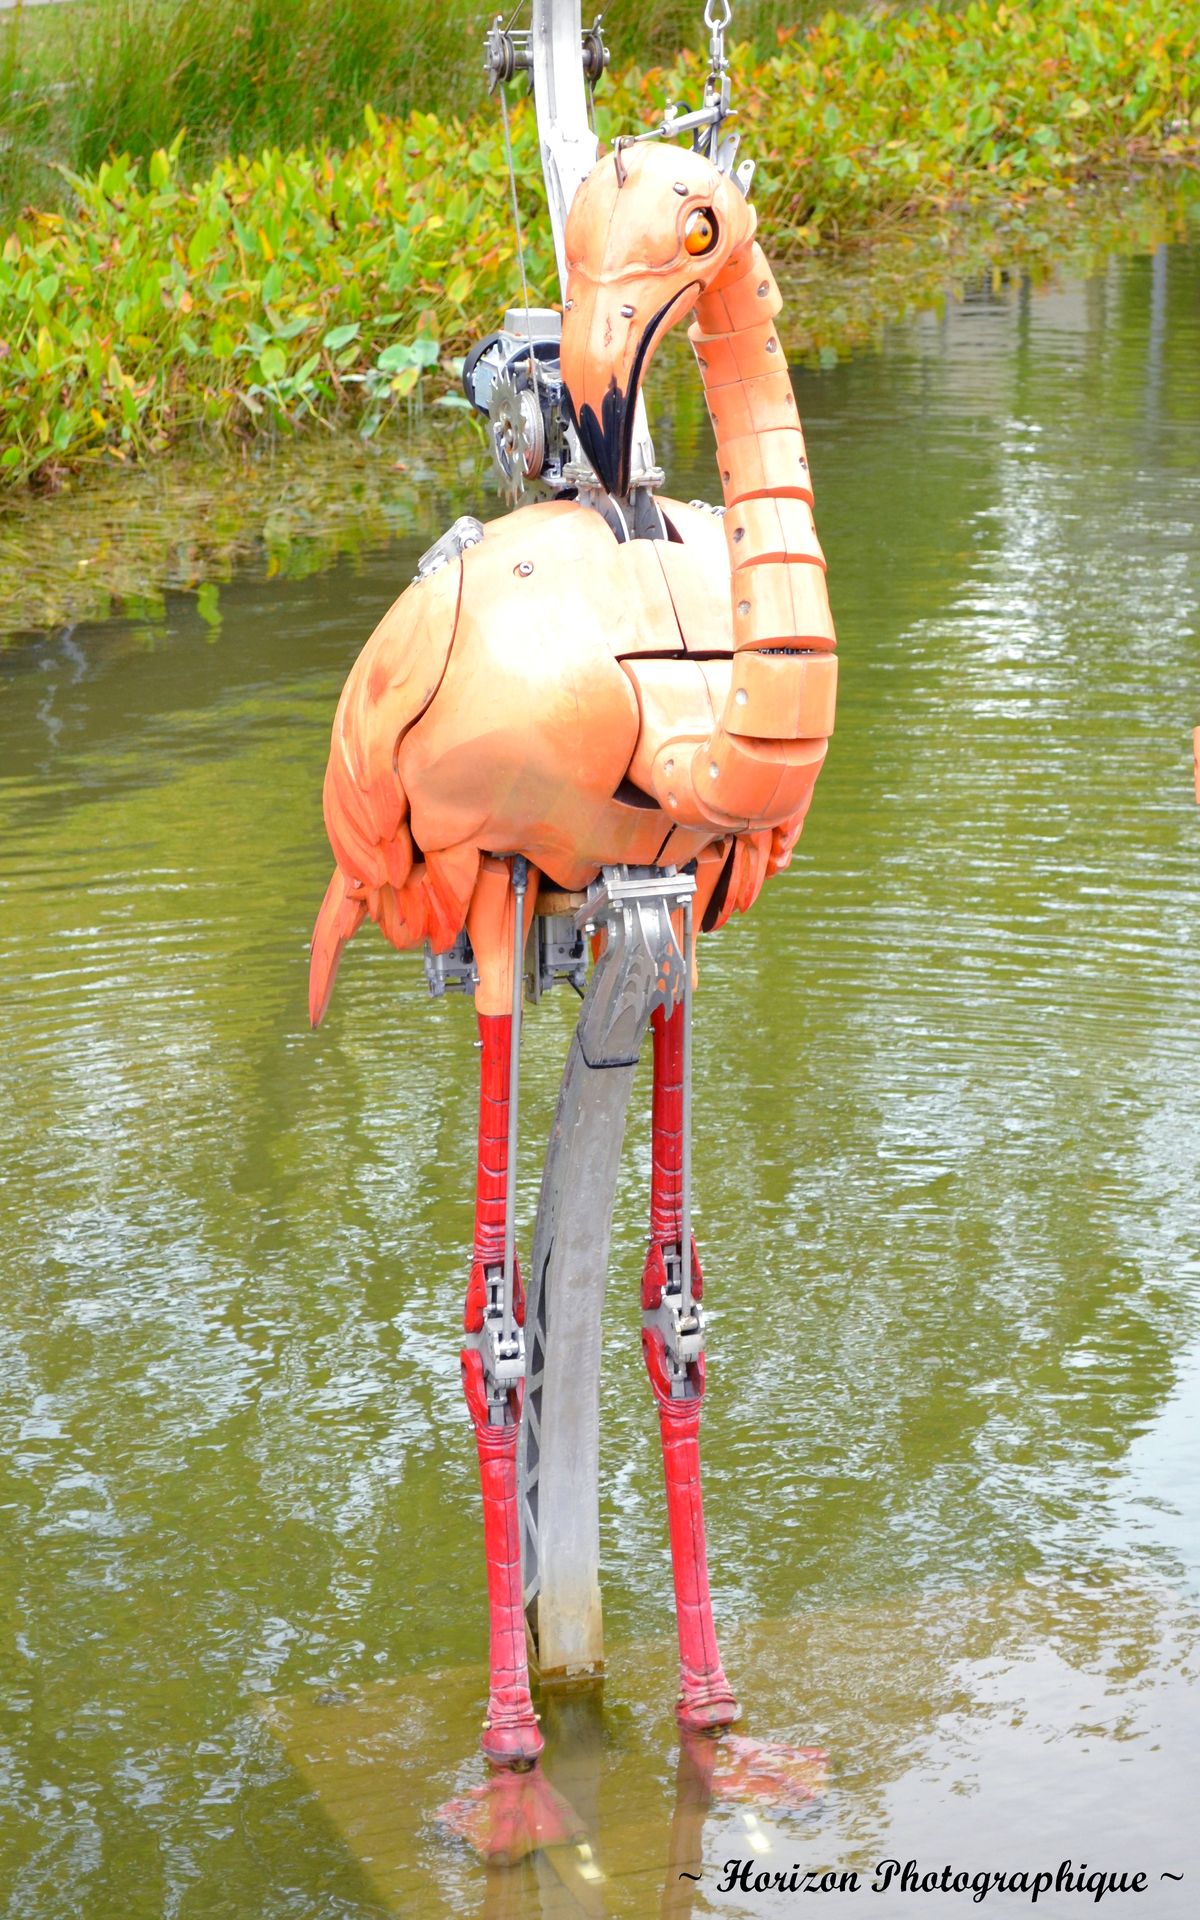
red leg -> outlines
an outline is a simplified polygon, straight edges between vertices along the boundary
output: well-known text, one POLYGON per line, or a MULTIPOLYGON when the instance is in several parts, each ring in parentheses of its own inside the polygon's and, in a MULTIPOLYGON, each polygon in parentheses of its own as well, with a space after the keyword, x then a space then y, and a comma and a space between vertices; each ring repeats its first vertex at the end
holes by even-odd
MULTIPOLYGON (((721 1665, 712 1617, 700 1481, 699 1430, 704 1384, 704 1354, 683 1360, 673 1350, 661 1316, 679 1290, 682 1264, 683 1070, 683 1008, 678 1006, 669 1018, 659 1009, 652 1017, 654 1071, 651 1236, 642 1289, 644 1355, 660 1418, 682 1675, 676 1713, 684 1728, 703 1729, 726 1725, 737 1717, 738 1707, 721 1665)), ((700 1301, 702 1277, 693 1239, 690 1249, 692 1298, 700 1301)))
MULTIPOLYGON (((523 1385, 497 1381, 489 1366, 492 1351, 484 1324, 496 1314, 503 1273, 509 1106, 511 1015, 478 1015, 482 1044, 481 1089, 475 1241, 464 1319, 467 1336, 478 1336, 461 1354, 464 1390, 476 1435, 482 1485, 490 1622, 490 1698, 481 1746, 496 1765, 517 1766, 534 1761, 544 1745, 533 1710, 528 1679, 518 1517, 516 1453, 523 1385)), ((516 1319, 522 1323, 525 1311, 518 1274, 514 1274, 516 1319)))

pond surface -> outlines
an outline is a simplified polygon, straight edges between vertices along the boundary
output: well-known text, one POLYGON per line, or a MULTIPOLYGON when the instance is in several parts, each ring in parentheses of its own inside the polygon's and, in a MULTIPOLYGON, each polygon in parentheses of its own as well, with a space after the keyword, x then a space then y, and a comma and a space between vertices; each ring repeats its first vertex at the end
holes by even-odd
MULTIPOLYGON (((696 1058, 696 1214, 712 1309, 705 1456, 715 1609, 750 1734, 827 1748, 825 1788, 802 1813, 757 1812, 701 1791, 674 1734, 669 1574, 657 1438, 637 1337, 648 1167, 648 1062, 617 1201, 603 1398, 606 1691, 545 1702, 549 1770, 590 1840, 490 1874, 434 1821, 443 1800, 479 1779, 485 1613, 476 1461, 458 1383, 458 1323, 471 1227, 476 1060, 468 1005, 428 1002, 419 957, 397 957, 368 929, 348 954, 325 1028, 305 1028, 306 940, 329 870, 319 800, 332 708, 349 661, 441 522, 316 578, 225 587, 214 627, 181 595, 160 623, 85 628, 0 656, 0 1270, 0 1897, 15 1920, 574 1913, 780 1914, 801 1896, 721 1887, 726 1859, 862 1871, 891 1854, 926 1868, 1145 1871, 1149 1891, 1103 1903, 1157 1917, 1195 1912, 1200 1624, 1200 842, 1190 776, 1200 585, 1200 246, 1165 248, 1046 292, 1005 284, 889 334, 882 352, 798 377, 844 661, 838 732, 795 863, 746 919, 702 946, 696 1058)), ((559 994, 528 1020, 521 1180, 524 1246, 574 1001, 559 994)), ((710 448, 695 406, 667 430, 662 385, 650 400, 675 494, 716 496, 710 448)), ((978 1912, 969 1896, 868 1892, 851 1914, 978 1912)), ((1085 1912, 1091 1894, 1042 1897, 1038 1913, 1085 1912)), ((983 1910, 1025 1911, 1029 1896, 989 1894, 983 1910)))

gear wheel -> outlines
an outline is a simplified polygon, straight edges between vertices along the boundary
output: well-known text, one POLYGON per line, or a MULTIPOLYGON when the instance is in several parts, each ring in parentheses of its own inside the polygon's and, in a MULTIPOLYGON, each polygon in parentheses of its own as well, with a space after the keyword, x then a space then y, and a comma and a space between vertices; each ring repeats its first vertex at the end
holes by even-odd
POLYGON ((519 385, 512 375, 505 373, 497 376, 492 384, 488 405, 493 460, 499 476, 501 493, 511 506, 518 501, 525 489, 525 482, 541 473, 545 458, 545 428, 540 405, 534 392, 519 385))

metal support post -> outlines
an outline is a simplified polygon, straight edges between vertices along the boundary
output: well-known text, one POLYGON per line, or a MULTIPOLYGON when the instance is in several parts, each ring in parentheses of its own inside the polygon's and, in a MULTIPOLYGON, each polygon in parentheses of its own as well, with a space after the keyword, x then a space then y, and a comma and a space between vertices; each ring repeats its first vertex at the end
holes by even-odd
POLYGON ((696 883, 690 874, 607 867, 578 917, 582 927, 604 933, 605 944, 591 977, 564 1072, 543 1175, 526 1308, 527 1373, 518 1455, 525 1607, 533 1652, 544 1682, 592 1676, 603 1672, 603 1638, 599 1578, 599 1388, 601 1324, 615 1188, 627 1109, 641 1042, 655 1007, 674 1008, 684 994, 687 968, 670 916, 689 903, 696 883))
MULTIPOLYGON (((567 272, 565 248, 565 223, 576 191, 596 163, 599 143, 589 121, 581 52, 583 46, 581 0, 532 0, 531 36, 534 95, 541 157, 561 289, 565 299, 567 272)), ((644 401, 640 393, 637 398, 631 461, 631 484, 662 484, 656 467, 644 401)))

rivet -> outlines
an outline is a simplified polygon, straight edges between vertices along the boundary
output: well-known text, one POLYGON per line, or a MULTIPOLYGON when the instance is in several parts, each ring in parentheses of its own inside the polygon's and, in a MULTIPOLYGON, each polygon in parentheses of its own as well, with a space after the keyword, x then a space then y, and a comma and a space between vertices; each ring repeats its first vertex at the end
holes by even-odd
POLYGON ((635 311, 635 306, 626 304, 621 307, 620 312, 623 317, 628 319, 634 317, 635 311))
POLYGON ((722 470, 722 479, 723 483, 728 483, 730 479, 730 472, 727 470, 722 470))
POLYGON ((743 687, 738 687, 735 693, 735 704, 742 706, 748 704, 748 691, 743 687))
POLYGON ((757 293, 759 298, 763 298, 767 297, 769 293, 769 283, 765 281, 758 286, 757 293))
POLYGON ((668 804, 673 810, 677 805, 677 799, 675 793, 667 793, 668 804))
POLYGON ((675 765, 674 759, 670 758, 665 762, 664 771, 668 777, 673 773, 675 765))
POLYGON ((718 764, 710 761, 709 770, 710 779, 718 779, 720 770, 718 764))
POLYGON ((769 353, 774 353, 778 351, 778 340, 773 336, 766 344, 766 351, 769 353))
POLYGON ((574 303, 573 298, 567 298, 564 304, 564 310, 569 311, 573 309, 574 303))
POLYGON ((740 543, 743 539, 745 535, 745 527, 739 526, 733 530, 733 538, 735 543, 740 543))
POLYGON ((677 181, 674 185, 674 190, 676 194, 682 197, 686 197, 688 192, 687 186, 677 181))
POLYGON ((738 613, 742 616, 748 615, 750 611, 750 602, 747 600, 741 600, 738 604, 738 613))
POLYGON ((534 569, 533 563, 526 561, 521 561, 514 569, 514 575, 521 577, 527 577, 533 573, 534 569))

